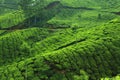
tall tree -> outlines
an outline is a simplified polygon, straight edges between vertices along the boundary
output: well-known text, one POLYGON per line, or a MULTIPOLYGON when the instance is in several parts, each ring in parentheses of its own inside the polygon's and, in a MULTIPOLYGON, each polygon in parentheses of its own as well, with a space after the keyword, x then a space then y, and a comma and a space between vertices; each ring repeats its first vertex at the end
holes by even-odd
POLYGON ((44 0, 20 0, 19 4, 22 10, 24 11, 27 16, 33 15, 34 14, 38 12, 39 10, 40 12, 40 10, 44 5, 44 0))

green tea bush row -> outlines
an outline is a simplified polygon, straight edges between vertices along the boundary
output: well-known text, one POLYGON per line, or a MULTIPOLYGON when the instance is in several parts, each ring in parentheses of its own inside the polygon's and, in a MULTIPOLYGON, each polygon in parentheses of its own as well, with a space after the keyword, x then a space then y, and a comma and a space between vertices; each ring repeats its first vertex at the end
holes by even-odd
POLYGON ((33 45, 35 45, 33 44, 37 42, 35 41, 40 41, 48 36, 49 33, 48 30, 36 28, 30 28, 29 30, 25 29, 27 30, 17 30, 15 31, 0 37, 0 54, 1 58, 0 62, 1 62, 0 66, 2 66, 4 62, 4 65, 11 63, 15 61, 19 61, 25 59, 27 57, 29 57, 36 54, 31 53, 33 45))
POLYGON ((25 17, 22 11, 13 11, 15 12, 7 13, 5 14, 0 16, 0 28, 8 28, 12 26, 16 25, 22 22, 25 18, 25 17))

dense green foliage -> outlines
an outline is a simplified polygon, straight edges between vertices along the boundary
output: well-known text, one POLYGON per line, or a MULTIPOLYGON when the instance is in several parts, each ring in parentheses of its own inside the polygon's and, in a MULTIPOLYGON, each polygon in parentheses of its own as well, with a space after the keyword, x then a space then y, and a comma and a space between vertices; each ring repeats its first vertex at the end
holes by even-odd
POLYGON ((61 0, 14 0, 10 2, 9 0, 0 0, 1 4, 2 3, 18 4, 17 10, 10 10, 5 8, 5 11, 0 16, 0 80, 119 80, 120 78, 119 73, 120 75, 120 19, 119 15, 114 14, 113 12, 119 12, 119 0, 61 0))
MULTIPOLYGON (((1 71, 4 76, 1 76, 1 79, 8 78, 21 79, 21 78, 25 79, 26 78, 30 80, 43 79, 50 80, 54 80, 61 79, 59 80, 70 79, 74 79, 74 76, 78 75, 82 75, 78 72, 81 70, 83 70, 88 73, 89 78, 92 78, 92 80, 95 80, 102 77, 110 77, 119 73, 119 65, 120 67, 119 60, 119 55, 120 57, 119 50, 119 43, 120 39, 119 34, 120 34, 119 30, 120 30, 118 21, 117 23, 116 23, 112 21, 111 22, 104 25, 93 28, 83 32, 81 32, 85 29, 78 31, 79 32, 75 34, 75 36, 72 32, 71 35, 73 34, 70 38, 70 34, 61 34, 61 36, 57 36, 55 36, 59 38, 54 38, 55 40, 47 41, 51 43, 51 41, 52 41, 57 44, 59 42, 55 39, 60 39, 60 37, 63 36, 60 41, 63 46, 64 47, 58 48, 55 51, 51 52, 50 51, 41 55, 37 55, 34 57, 32 57, 23 61, 21 61, 18 63, 14 63, 5 67, 1 68, 1 71), (62 40, 63 41, 67 41, 62 39, 67 39, 68 37, 69 43, 65 42, 63 45, 62 40), (8 76, 9 74, 14 75, 16 75, 13 77, 8 76), (66 46, 70 43, 73 43, 68 46, 66 46), (77 35, 78 38, 74 38, 77 35), (4 72, 4 70, 7 70, 7 72, 4 72), (85 35, 87 36, 82 36, 82 34, 85 35), (76 41, 75 44, 74 42, 73 44, 74 40, 76 41), (94 31, 98 30, 97 31, 97 32, 94 31), (66 36, 66 38, 63 37, 66 36), (9 70, 10 67, 10 72, 9 70), (12 72, 15 71, 14 73, 12 72), (55 73, 57 74, 52 74, 55 73), (5 74, 7 75, 6 77, 5 74)), ((54 36, 51 36, 51 40, 52 38, 54 36)), ((27 56, 27 51, 26 54, 27 56)))
POLYGON ((0 28, 7 28, 18 24, 22 22, 25 18, 23 12, 24 11, 13 11, 15 12, 8 13, 1 16, 0 17, 0 28))

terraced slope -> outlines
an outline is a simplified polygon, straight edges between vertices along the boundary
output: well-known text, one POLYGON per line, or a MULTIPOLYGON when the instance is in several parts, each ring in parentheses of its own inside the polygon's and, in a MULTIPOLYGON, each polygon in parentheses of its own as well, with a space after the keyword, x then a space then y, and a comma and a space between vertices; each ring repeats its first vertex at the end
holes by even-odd
MULTIPOLYGON (((64 33, 59 36, 55 37, 54 36, 54 35, 48 38, 48 41, 50 41, 50 46, 48 45, 49 47, 53 45, 52 43, 54 42, 57 47, 59 41, 56 40, 60 40, 61 44, 59 48, 52 50, 54 51, 49 51, 46 53, 43 52, 43 54, 37 54, 37 55, 19 62, 17 63, 15 62, 11 64, 0 68, 0 76, 2 80, 6 80, 10 79, 17 80, 61 80, 76 80, 76 76, 80 76, 78 77, 81 78, 84 76, 85 76, 86 80, 89 78, 91 80, 95 80, 100 79, 106 77, 111 77, 115 76, 120 73, 119 69, 120 64, 119 60, 120 54, 119 55, 120 49, 120 43, 119 45, 120 37, 120 26, 119 28, 120 21, 116 19, 117 20, 110 21, 110 22, 103 25, 91 28, 87 30, 79 28, 77 33, 77 30, 76 33, 70 32, 70 30, 68 29, 70 34, 65 34, 64 33), (74 34, 71 36, 69 35, 72 34, 74 34), (49 40, 52 39, 51 41, 49 40)), ((56 36, 59 33, 55 33, 56 36)), ((36 52, 39 53, 39 52, 40 51, 36 52)))
POLYGON ((23 11, 17 10, 15 11, 13 11, 0 16, 0 29, 8 28, 12 26, 16 25, 24 21, 25 19, 25 15, 24 17, 23 11))
POLYGON ((48 29, 32 28, 28 28, 30 29, 18 30, 13 30, 5 31, 1 31, 0 42, 0 58, 1 56, 0 62, 0 66, 5 66, 5 65, 13 63, 14 61, 18 61, 17 62, 21 60, 25 59, 31 56, 36 55, 32 53, 36 52, 32 50, 33 45, 37 42, 42 40, 49 36, 51 36, 51 31, 52 33, 55 32, 48 29))
POLYGON ((26 19, 22 11, 17 11, 7 14, 0 16, 0 29, 1 27, 0 34, 0 80, 110 80, 119 80, 120 68, 120 17, 113 12, 119 12, 119 0, 114 0, 114 2, 110 0, 85 0, 87 1, 81 0, 82 1, 77 0, 73 1, 74 0, 45 0, 48 2, 46 7, 43 6, 44 10, 38 15, 34 15, 34 16, 26 19), (31 26, 34 22, 36 16, 37 16, 38 22, 37 24, 38 26, 42 24, 42 28, 31 26), (54 1, 60 1, 60 6, 56 6, 52 5, 54 1), (25 25, 23 26, 24 23, 29 22, 31 20, 29 25, 26 27, 25 25), (43 23, 38 21, 43 19, 43 23), (113 3, 117 4, 112 7, 113 3), (57 14, 56 11, 60 11, 57 14), (14 12, 14 17, 13 15, 14 12))
POLYGON ((74 0, 76 1, 70 0, 62 0, 59 2, 61 2, 63 7, 62 7, 61 11, 52 18, 53 19, 48 20, 45 26, 45 28, 47 24, 48 27, 53 27, 57 28, 56 27, 60 28, 63 27, 61 28, 76 27, 91 27, 103 24, 109 21, 110 20, 115 18, 119 16, 118 13, 119 15, 119 5, 117 4, 114 6, 112 4, 115 3, 119 3, 117 0, 111 2, 111 4, 109 2, 110 2, 110 1, 92 0, 74 0), (110 4, 109 6, 113 6, 113 7, 103 6, 107 4, 110 4))
MULTIPOLYGON (((86 0, 86 1, 72 1, 60 0, 62 1, 56 0, 45 0, 46 4, 42 7, 39 9, 38 7, 37 9, 41 10, 41 12, 39 11, 35 11, 37 12, 32 15, 32 12, 30 12, 31 16, 26 18, 22 11, 20 10, 12 12, 11 13, 0 16, 0 28, 3 29, 16 29, 28 27, 33 26, 38 26, 40 27, 47 23, 48 23, 47 27, 48 26, 52 24, 52 26, 56 26, 60 25, 64 26, 64 24, 68 26, 78 26, 82 27, 80 25, 84 26, 88 26, 89 23, 93 23, 92 26, 96 26, 96 24, 100 25, 98 24, 104 23, 116 17, 119 12, 119 7, 119 5, 117 4, 116 5, 118 8, 114 7, 113 8, 105 6, 103 7, 106 9, 100 8, 104 5, 109 3, 110 1, 109 2, 103 1, 86 0), (85 5, 88 4, 89 2, 89 5, 85 5), (104 4, 102 3, 105 2, 104 4), (99 6, 98 4, 99 2, 99 6), (117 8, 118 10, 116 10, 117 8), (63 9, 60 9, 61 8, 63 9)), ((112 4, 116 2, 117 3, 120 3, 116 0, 113 2, 110 3, 112 4)), ((36 10, 36 7, 34 7, 35 8, 36 10)), ((46 25, 45 26, 46 28, 46 25)))

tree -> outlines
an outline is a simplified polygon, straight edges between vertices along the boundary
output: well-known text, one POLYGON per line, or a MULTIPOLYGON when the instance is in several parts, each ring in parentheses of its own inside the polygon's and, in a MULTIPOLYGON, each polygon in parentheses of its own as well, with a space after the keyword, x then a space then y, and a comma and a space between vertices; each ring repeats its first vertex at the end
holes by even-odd
POLYGON ((32 2, 32 0, 20 0, 19 5, 22 10, 26 13, 29 12, 30 7, 29 6, 32 2))
POLYGON ((32 15, 37 13, 39 10, 40 12, 40 10, 44 5, 44 0, 20 0, 19 4, 22 10, 24 11, 27 16, 29 15, 33 16, 32 15))

